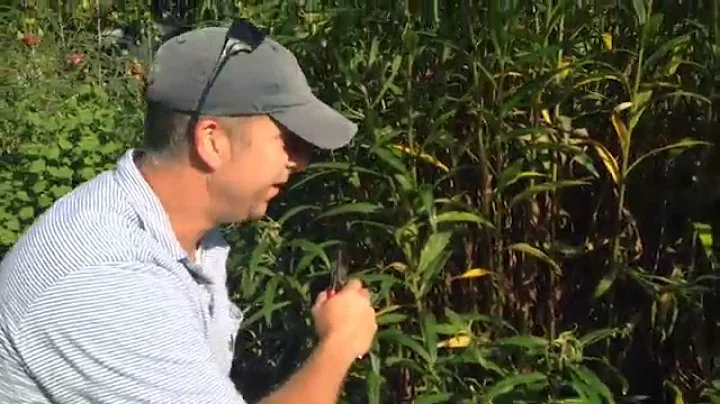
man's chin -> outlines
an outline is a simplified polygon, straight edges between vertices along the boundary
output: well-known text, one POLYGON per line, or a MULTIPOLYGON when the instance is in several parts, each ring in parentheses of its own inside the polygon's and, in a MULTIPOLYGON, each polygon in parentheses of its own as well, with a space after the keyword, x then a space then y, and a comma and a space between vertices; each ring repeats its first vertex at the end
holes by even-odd
POLYGON ((263 203, 256 206, 252 209, 251 210, 248 215, 247 220, 260 220, 264 218, 266 216, 267 212, 268 205, 267 203, 263 203))

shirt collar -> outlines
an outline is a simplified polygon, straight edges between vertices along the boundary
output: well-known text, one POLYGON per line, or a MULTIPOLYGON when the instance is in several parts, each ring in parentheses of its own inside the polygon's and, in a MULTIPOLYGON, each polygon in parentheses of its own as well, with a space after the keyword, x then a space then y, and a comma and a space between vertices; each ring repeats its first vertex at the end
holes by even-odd
MULTIPOLYGON (((134 160, 142 151, 138 149, 130 149, 119 159, 115 174, 118 182, 140 221, 142 227, 165 248, 172 258, 186 264, 190 263, 190 258, 187 252, 183 249, 172 228, 170 220, 159 199, 140 172, 134 160)), ((213 230, 200 241, 200 248, 204 250, 205 254, 210 253, 216 260, 219 253, 221 258, 226 255, 228 247, 218 230, 213 230)), ((186 265, 192 271, 200 271, 200 265, 186 265)), ((198 274, 205 277, 209 274, 198 274)))

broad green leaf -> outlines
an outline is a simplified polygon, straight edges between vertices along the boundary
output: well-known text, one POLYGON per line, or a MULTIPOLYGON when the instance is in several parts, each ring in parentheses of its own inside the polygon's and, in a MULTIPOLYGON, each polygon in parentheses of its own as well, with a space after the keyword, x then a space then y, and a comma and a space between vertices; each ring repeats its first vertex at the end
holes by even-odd
POLYGON ((501 346, 515 346, 529 349, 546 348, 549 344, 548 340, 532 335, 518 335, 505 338, 495 341, 495 344, 501 346))
POLYGON ((428 312, 421 313, 421 319, 422 331, 424 340, 424 344, 428 352, 431 359, 431 363, 434 364, 437 360, 438 337, 433 327, 436 323, 435 317, 432 313, 428 312))
POLYGON ((45 170, 46 166, 45 161, 44 159, 37 159, 32 162, 28 169, 29 172, 32 173, 37 174, 41 173, 45 170))
POLYGON ((541 260, 551 266, 555 273, 559 275, 562 271, 559 265, 552 259, 546 254, 542 251, 526 243, 516 243, 509 246, 508 247, 509 250, 521 252, 532 256, 541 260))
POLYGON ((34 215, 35 214, 34 210, 32 206, 25 206, 19 210, 18 215, 19 218, 25 220, 31 219, 34 215))
POLYGON ((596 393, 603 397, 609 403, 614 403, 614 401, 612 393, 605 383, 598 378, 596 374, 585 366, 580 365, 580 366, 573 368, 573 370, 581 379, 584 383, 596 393))
POLYGON ((610 288, 614 282, 616 277, 614 272, 611 272, 605 275, 600 281, 596 287, 593 294, 595 298, 603 296, 610 288))
POLYGON ((446 250, 452 234, 451 232, 438 232, 430 235, 421 252, 418 267, 418 271, 422 279, 421 294, 426 288, 426 286, 431 280, 441 269, 449 257, 451 252, 446 250))
POLYGON ((399 157, 389 150, 384 148, 376 148, 378 147, 372 149, 373 153, 389 165, 394 168, 402 174, 408 175, 408 169, 399 157))
POLYGON ((409 348, 424 359, 426 362, 430 363, 431 359, 430 355, 424 347, 419 342, 400 331, 391 329, 388 329, 377 332, 378 340, 393 341, 409 348))

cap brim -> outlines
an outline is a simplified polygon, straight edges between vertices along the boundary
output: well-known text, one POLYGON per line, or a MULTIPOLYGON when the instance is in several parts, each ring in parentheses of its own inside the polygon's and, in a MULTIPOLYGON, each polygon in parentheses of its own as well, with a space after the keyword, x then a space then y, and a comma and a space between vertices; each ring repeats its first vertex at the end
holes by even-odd
POLYGON ((324 149, 336 149, 347 145, 357 132, 357 125, 326 104, 318 99, 314 99, 308 103, 273 112, 269 114, 289 130, 315 146, 324 149))

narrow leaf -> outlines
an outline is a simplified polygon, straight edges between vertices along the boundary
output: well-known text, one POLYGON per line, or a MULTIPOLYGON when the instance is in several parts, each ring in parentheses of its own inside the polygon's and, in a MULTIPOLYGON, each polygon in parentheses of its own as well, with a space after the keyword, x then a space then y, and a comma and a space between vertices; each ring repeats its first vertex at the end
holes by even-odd
POLYGON ((612 124, 615 130, 617 136, 619 140, 619 143, 623 152, 623 157, 628 155, 630 142, 630 135, 626 125, 622 120, 619 114, 615 111, 613 111, 611 117, 612 124))
POLYGON ((528 188, 514 197, 510 202, 509 207, 512 207, 519 202, 540 193, 545 192, 552 191, 563 188, 581 185, 587 185, 589 182, 578 180, 561 180, 554 182, 548 182, 536 185, 528 188))
POLYGON ((560 274, 561 270, 560 266, 552 259, 546 254, 542 251, 526 243, 515 243, 517 244, 509 245, 508 249, 525 253, 539 259, 543 261, 552 267, 556 274, 560 274))
POLYGON ((615 184, 619 184, 620 170, 619 166, 616 159, 614 157, 605 146, 598 142, 593 142, 593 146, 601 159, 612 179, 615 184))
POLYGON ((453 396, 451 393, 428 393, 414 399, 413 402, 416 404, 428 404, 443 403, 447 403, 449 399, 453 396))
POLYGON ((318 215, 317 219, 325 218, 337 215, 355 213, 362 213, 364 214, 376 212, 380 208, 376 205, 368 202, 357 202, 343 205, 329 210, 322 214, 318 215))
POLYGON ((643 155, 637 159, 628 167, 626 175, 629 175, 632 170, 645 159, 668 150, 679 149, 684 149, 693 147, 698 146, 711 146, 711 144, 707 142, 701 141, 683 140, 676 143, 669 145, 657 148, 643 155))
POLYGON ((494 229, 495 227, 491 222, 474 213, 457 211, 451 211, 439 214, 435 219, 436 223, 449 222, 472 222, 477 224, 481 226, 489 227, 494 229))
POLYGON ((468 270, 462 274, 453 278, 454 279, 461 279, 476 278, 486 276, 492 274, 492 272, 486 269, 480 268, 474 268, 468 270))
POLYGON ((538 383, 547 384, 547 377, 545 374, 538 372, 533 372, 525 374, 518 374, 501 380, 490 388, 483 397, 485 402, 492 402, 493 399, 511 392, 521 385, 533 384, 538 383))

